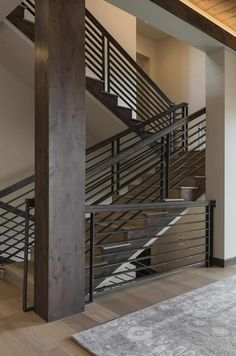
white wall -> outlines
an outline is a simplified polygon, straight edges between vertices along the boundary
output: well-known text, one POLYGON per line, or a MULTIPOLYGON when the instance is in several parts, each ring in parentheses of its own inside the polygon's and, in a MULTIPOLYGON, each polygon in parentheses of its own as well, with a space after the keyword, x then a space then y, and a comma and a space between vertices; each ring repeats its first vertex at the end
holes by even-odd
POLYGON ((236 89, 236 54, 228 50, 222 49, 209 54, 207 60, 207 148, 206 153, 207 199, 211 199, 216 200, 214 235, 214 256, 221 259, 228 259, 236 256, 236 241, 235 237, 236 225, 235 205, 236 187, 236 89))
POLYGON ((0 188, 26 177, 34 172, 34 92, 30 86, 25 83, 12 72, 0 64, 0 149, 0 188))
POLYGON ((137 37, 137 52, 142 54, 150 58, 150 74, 152 78, 168 97, 176 103, 186 102, 189 103, 189 112, 191 113, 206 106, 206 91, 205 87, 206 83, 205 78, 206 73, 205 69, 206 59, 205 53, 181 41, 169 36, 158 41, 151 40, 139 34, 137 37))
POLYGON ((19 0, 1 0, 0 5, 0 22, 3 19, 12 11, 19 5, 21 1, 19 0))
POLYGON ((224 176, 224 130, 225 96, 224 80, 225 70, 224 66, 225 62, 224 54, 224 50, 220 50, 212 53, 207 58, 207 135, 206 158, 206 174, 207 178, 206 191, 206 198, 217 202, 214 214, 215 225, 214 228, 214 256, 218 258, 224 259, 224 187, 225 183, 224 176))
POLYGON ((225 259, 231 258, 236 256, 236 211, 235 207, 236 189, 236 52, 226 51, 225 54, 225 259))

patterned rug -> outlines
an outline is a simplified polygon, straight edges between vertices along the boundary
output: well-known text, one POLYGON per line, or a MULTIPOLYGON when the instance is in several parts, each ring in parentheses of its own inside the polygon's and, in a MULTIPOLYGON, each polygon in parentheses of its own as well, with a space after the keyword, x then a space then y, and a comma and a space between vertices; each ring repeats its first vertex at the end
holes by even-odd
POLYGON ((236 276, 234 276, 169 300, 125 316, 102 325, 77 334, 73 335, 72 339, 94 355, 101 356, 186 356, 236 356, 236 276))

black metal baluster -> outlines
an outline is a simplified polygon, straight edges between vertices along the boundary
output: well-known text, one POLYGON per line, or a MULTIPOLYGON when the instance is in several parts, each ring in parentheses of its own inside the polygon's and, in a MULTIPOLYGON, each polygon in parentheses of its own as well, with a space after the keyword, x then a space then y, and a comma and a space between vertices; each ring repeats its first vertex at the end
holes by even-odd
MULTIPOLYGON (((185 150, 188 151, 188 131, 189 133, 188 128, 188 122, 186 122, 185 127, 185 150)), ((183 118, 187 118, 188 116, 188 105, 187 105, 182 109, 183 111, 183 118)))
POLYGON ((165 166, 165 199, 167 199, 169 198, 170 180, 170 134, 167 134, 166 137, 166 146, 165 153, 166 151, 165 166))
POLYGON ((165 169, 165 137, 162 137, 161 140, 161 157, 160 174, 160 198, 161 200, 165 200, 166 198, 165 179, 165 173, 164 175, 165 169))
POLYGON ((102 74, 103 86, 103 90, 106 91, 106 43, 104 33, 102 36, 102 74))
POLYGON ((209 236, 208 243, 208 266, 211 266, 213 262, 214 253, 213 246, 213 234, 214 216, 214 211, 215 203, 210 203, 210 205, 208 208, 208 222, 209 220, 208 229, 208 238, 209 236))
POLYGON ((91 213, 90 216, 90 264, 89 283, 89 301, 90 303, 93 302, 94 290, 94 245, 95 227, 95 213, 91 213))
MULTIPOLYGON (((115 188, 115 182, 116 184, 115 180, 116 170, 115 164, 112 164, 111 167, 111 193, 114 194, 116 189, 115 188)), ((111 149, 112 157, 113 159, 116 155, 115 145, 115 141, 114 140, 111 144, 111 149)))
MULTIPOLYGON (((116 187, 117 193, 119 196, 120 180, 120 163, 119 161, 116 165, 116 187)), ((120 139, 117 139, 116 144, 116 150, 117 156, 120 152, 120 139)))
POLYGON ((110 41, 111 40, 107 39, 107 50, 106 48, 107 52, 107 90, 110 94, 111 90, 111 73, 110 56, 110 41))
POLYGON ((34 200, 32 199, 26 199, 25 202, 25 207, 26 205, 25 212, 25 235, 24 254, 24 268, 23 287, 23 311, 25 312, 32 311, 34 307, 28 307, 28 263, 29 243, 29 228, 30 214, 30 210, 34 205, 34 200))

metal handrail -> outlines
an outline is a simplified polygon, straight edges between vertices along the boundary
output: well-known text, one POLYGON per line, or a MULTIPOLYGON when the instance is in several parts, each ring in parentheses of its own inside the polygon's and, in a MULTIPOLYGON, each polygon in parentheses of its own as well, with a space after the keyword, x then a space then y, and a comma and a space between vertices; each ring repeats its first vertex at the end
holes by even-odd
POLYGON ((126 158, 128 159, 130 155, 137 151, 139 149, 159 140, 165 136, 169 134, 175 130, 182 127, 190 122, 206 113, 206 108, 202 108, 204 109, 199 110, 193 114, 188 116, 189 117, 185 118, 179 120, 168 127, 155 133, 148 137, 143 139, 131 147, 118 154, 117 156, 106 161, 100 164, 90 168, 87 172, 87 178, 89 178, 96 174, 100 173, 101 172, 105 169, 117 163, 126 158))

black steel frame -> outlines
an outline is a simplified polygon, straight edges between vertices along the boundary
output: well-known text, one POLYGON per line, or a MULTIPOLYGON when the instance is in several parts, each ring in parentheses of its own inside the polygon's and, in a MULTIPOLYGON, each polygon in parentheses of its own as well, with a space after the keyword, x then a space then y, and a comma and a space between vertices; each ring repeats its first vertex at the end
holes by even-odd
POLYGON ((188 202, 184 201, 182 202, 166 202, 147 204, 128 204, 107 206, 103 205, 93 206, 87 206, 86 213, 90 215, 89 222, 89 263, 87 277, 86 301, 91 303, 94 299, 94 295, 100 292, 113 287, 122 286, 131 282, 125 278, 135 272, 136 276, 133 280, 135 282, 141 278, 149 277, 154 274, 157 275, 161 273, 154 270, 170 264, 184 262, 183 266, 178 268, 203 265, 210 267, 213 254, 213 210, 215 206, 215 201, 202 201, 188 202), (188 217, 188 222, 178 223, 181 228, 186 235, 184 242, 187 246, 165 252, 159 248, 163 249, 163 246, 179 243, 176 232, 172 233, 164 233, 162 239, 161 244, 155 246, 147 245, 148 241, 155 239, 159 241, 162 238, 157 238, 157 233, 161 228, 173 227, 170 222, 178 217, 188 217), (129 224, 130 220, 123 217, 128 212, 136 212, 138 213, 133 221, 143 221, 146 219, 141 215, 149 211, 161 211, 164 209, 168 210, 168 217, 163 222, 162 218, 158 220, 150 227, 133 227, 124 229, 126 223, 129 224), (114 242, 111 238, 111 243, 103 240, 104 236, 115 237, 119 233, 131 233, 132 238, 128 238, 127 243, 114 242), (115 222, 109 219, 110 214, 119 213, 120 217, 117 221, 118 225, 121 221, 123 225, 117 230, 110 224, 115 222), (103 220, 101 223, 107 227, 101 232, 99 228, 101 221, 98 215, 102 213, 107 213, 107 220, 103 220), (123 265, 128 263, 134 264, 135 268, 131 270, 118 270, 123 265), (105 258, 107 262, 105 265, 95 264, 97 259, 105 258), (113 282, 106 286, 101 286, 106 278, 112 278, 113 282), (158 258, 165 258, 169 256, 169 260, 159 261, 153 264, 152 261, 158 258), (157 253, 153 254, 149 252, 149 248, 157 249, 157 253), (101 248, 107 248, 108 252, 101 253, 101 248), (186 255, 178 257, 178 253, 189 253, 186 255), (135 256, 136 251, 141 251, 140 256, 135 256), (204 209, 199 212, 199 208, 204 209), (134 258, 130 257, 134 254, 134 258))
POLYGON ((32 234, 34 238, 35 241, 34 216, 31 215, 31 210, 35 208, 35 200, 33 199, 26 199, 25 206, 25 231, 24 252, 24 267, 23 288, 23 311, 26 312, 32 311, 34 308, 34 306, 28 306, 28 274, 29 262, 28 258, 29 252, 29 248, 33 246, 33 244, 30 244, 30 236, 32 239, 32 234), (32 222, 33 224, 33 232, 29 232, 32 231, 32 222), (31 222, 31 227, 30 225, 31 222))

